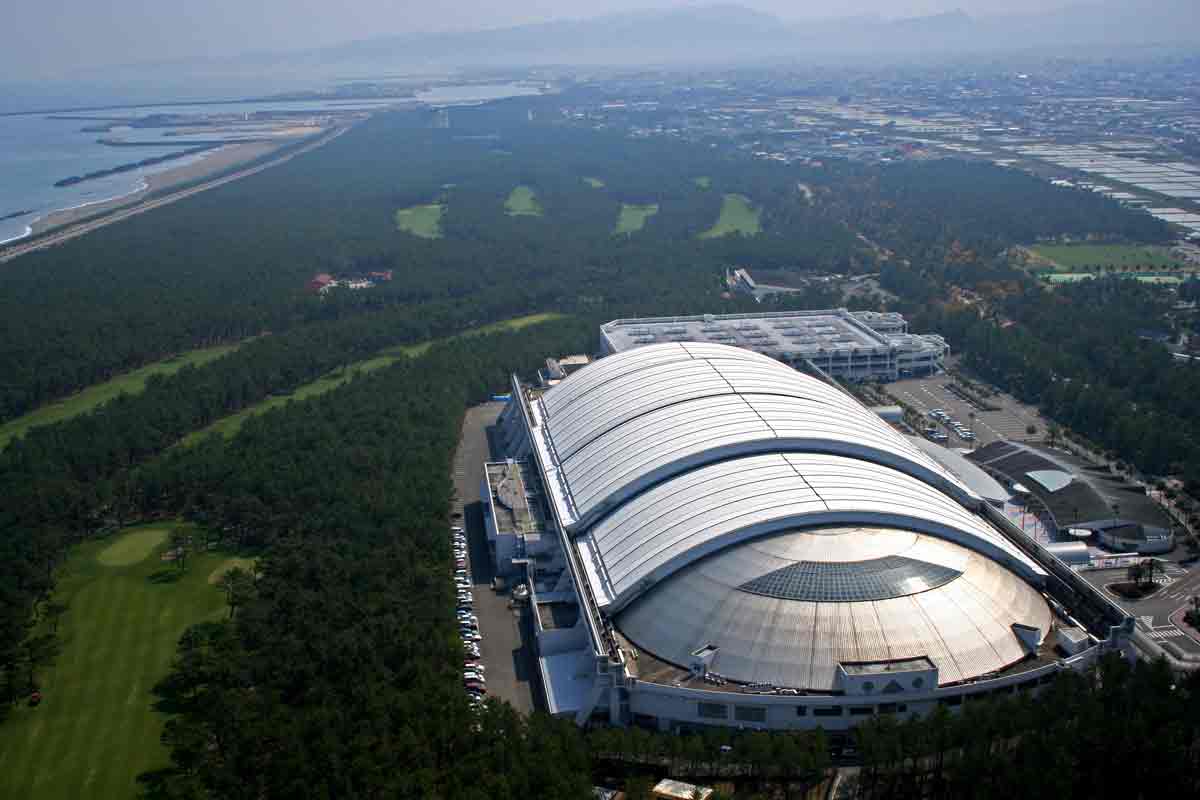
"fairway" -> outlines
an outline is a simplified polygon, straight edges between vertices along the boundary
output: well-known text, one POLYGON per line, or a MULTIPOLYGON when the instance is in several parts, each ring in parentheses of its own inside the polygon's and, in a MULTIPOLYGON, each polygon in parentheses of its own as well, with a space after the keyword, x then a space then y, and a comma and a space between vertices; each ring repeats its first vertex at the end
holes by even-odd
POLYGON ((33 427, 60 422, 92 410, 123 393, 134 395, 141 393, 150 377, 157 375, 171 375, 189 365, 200 366, 238 349, 239 344, 221 345, 192 351, 148 365, 105 382, 88 387, 76 394, 13 419, 0 426, 0 450, 14 438, 20 436, 33 427))
POLYGON ((596 188, 597 189, 605 187, 605 183, 603 180, 593 177, 586 177, 582 179, 592 188, 596 188))
POLYGON ((514 188, 504 203, 506 212, 512 216, 541 216, 543 211, 536 197, 534 190, 527 186, 522 185, 514 188))
POLYGON ((760 232, 760 211, 752 206, 748 198, 739 194, 724 194, 720 215, 713 227, 700 234, 700 238, 715 238, 736 233, 749 236, 755 235, 760 232))
POLYGON ((144 560, 167 539, 169 532, 168 527, 155 527, 151 526, 132 529, 114 541, 98 553, 96 557, 97 561, 103 565, 112 567, 127 566, 144 560))
POLYGON ((711 178, 707 176, 701 176, 692 179, 695 185, 702 189, 707 189, 711 188, 711 178))
POLYGON ((1164 271, 1187 268, 1187 264, 1173 256, 1168 247, 1113 244, 1101 245, 1073 244, 1069 245, 1037 245, 1029 248, 1033 253, 1051 263, 1057 272, 1087 272, 1091 267, 1107 271, 1111 267, 1115 271, 1164 271))
POLYGON ((145 531, 166 531, 163 524, 130 529, 116 538, 88 542, 72 550, 53 599, 68 606, 58 628, 63 649, 53 665, 37 672, 44 699, 39 707, 14 706, 12 716, 0 726, 0 797, 27 800, 129 800, 140 795, 135 776, 144 771, 167 765, 167 753, 159 742, 166 717, 152 709, 152 686, 167 674, 180 636, 189 625, 207 619, 221 619, 225 613, 225 595, 206 580, 214 568, 230 555, 209 553, 190 556, 185 572, 158 558, 159 547, 146 548, 145 531), (99 555, 112 552, 115 545, 127 558, 140 551, 143 558, 118 567, 101 562, 99 555), (131 536, 137 546, 124 547, 131 536))
POLYGON ((436 239, 442 237, 440 223, 445 211, 444 204, 435 203, 410 207, 397 210, 395 214, 395 221, 398 229, 422 238, 436 239))
POLYGON ((632 205, 622 203, 614 234, 631 234, 643 228, 649 218, 657 214, 659 208, 658 204, 632 205))
MULTIPOLYGON (((445 341, 458 337, 449 338, 387 348, 377 356, 345 366, 299 387, 290 394, 273 396, 193 432, 180 441, 179 446, 190 446, 212 433, 218 433, 227 438, 233 438, 247 419, 288 403, 322 395, 343 385, 359 374, 363 374, 392 365, 403 357, 418 357, 439 341, 445 341)), ((544 322, 561 318, 565 316, 554 311, 523 316, 475 328, 458 335, 463 336, 479 335, 506 330, 513 331, 544 322)))

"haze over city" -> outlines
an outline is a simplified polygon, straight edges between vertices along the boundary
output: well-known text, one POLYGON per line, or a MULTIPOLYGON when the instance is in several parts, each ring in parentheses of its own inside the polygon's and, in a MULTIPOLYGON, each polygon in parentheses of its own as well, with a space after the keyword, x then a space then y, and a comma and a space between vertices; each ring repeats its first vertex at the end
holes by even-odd
MULTIPOLYGON (((645 0, 572 0, 566 3, 541 0, 509 4, 464 0, 443 4, 357 0, 332 5, 314 0, 268 0, 250 4, 229 0, 147 3, 137 0, 117 0, 99 5, 78 0, 62 0, 52 3, 20 3, 7 10, 5 24, 0 33, 0 67, 8 81, 47 77, 87 80, 89 69, 143 62, 219 59, 251 53, 288 52, 386 36, 426 32, 464 32, 557 21, 576 21, 616 14, 640 14, 707 7, 706 3, 656 3, 645 0)), ((1134 5, 1114 0, 1083 2, 1012 0, 993 2, 989 0, 848 0, 842 3, 750 0, 739 5, 777 18, 785 24, 838 20, 873 22, 961 12, 983 20, 1045 15, 1063 11, 1084 21, 1115 11, 1126 11, 1113 34, 1132 39, 1140 26, 1161 39, 1165 16, 1174 20, 1170 29, 1185 37, 1197 18, 1195 5, 1181 0, 1145 0, 1134 5)), ((661 43, 669 49, 673 44, 667 35, 661 43)), ((837 41, 823 43, 824 48, 836 48, 837 41)))

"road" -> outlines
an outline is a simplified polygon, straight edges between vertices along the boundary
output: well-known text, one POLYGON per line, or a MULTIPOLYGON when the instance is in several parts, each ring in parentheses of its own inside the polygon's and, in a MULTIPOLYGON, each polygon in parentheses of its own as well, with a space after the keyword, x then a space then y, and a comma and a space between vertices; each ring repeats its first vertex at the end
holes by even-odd
POLYGON ((474 611, 479 621, 481 658, 486 668, 486 681, 489 694, 509 702, 519 711, 527 713, 540 706, 540 681, 537 677, 532 621, 527 605, 512 606, 506 592, 496 593, 491 587, 493 574, 484 525, 480 491, 484 465, 491 457, 488 430, 503 409, 504 403, 485 403, 469 409, 465 417, 454 463, 456 502, 453 512, 462 515, 462 523, 468 535, 468 567, 473 585, 474 611))
POLYGON ((267 162, 242 170, 157 198, 143 201, 134 206, 109 213, 97 219, 73 224, 31 241, 12 245, 0 251, 0 263, 5 263, 22 255, 59 244, 105 226, 249 176, 286 162, 297 156, 315 149, 335 139, 346 131, 349 127, 339 127, 307 145, 267 162))
MULTIPOLYGON (((1190 607, 1190 597, 1200 594, 1200 567, 1184 568, 1176 564, 1170 563, 1164 565, 1162 575, 1155 579, 1162 587, 1154 595, 1137 601, 1129 601, 1109 593, 1109 598, 1136 618, 1138 627, 1152 640, 1160 644, 1170 642, 1188 654, 1200 656, 1200 643, 1175 624, 1174 619, 1180 611, 1190 607)), ((1090 571, 1082 574, 1088 581, 1099 587, 1107 583, 1123 582, 1129 580, 1125 569, 1090 571)))

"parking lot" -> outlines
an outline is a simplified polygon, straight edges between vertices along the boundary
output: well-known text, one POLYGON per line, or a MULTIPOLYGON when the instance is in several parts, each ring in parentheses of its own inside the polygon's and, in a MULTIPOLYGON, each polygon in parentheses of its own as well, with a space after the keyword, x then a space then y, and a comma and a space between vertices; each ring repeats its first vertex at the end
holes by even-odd
POLYGON ((490 457, 488 427, 493 424, 503 407, 503 403, 488 403, 468 410, 454 462, 454 478, 456 493, 454 524, 464 527, 468 543, 468 567, 473 597, 473 609, 482 639, 479 644, 488 694, 507 701, 520 711, 527 713, 534 709, 540 686, 536 676, 536 663, 532 643, 532 623, 526 606, 512 606, 507 592, 496 593, 492 588, 493 575, 487 545, 480 494, 480 486, 484 464, 490 457))
POLYGON ((1025 406, 1004 393, 987 399, 990 404, 999 407, 999 411, 985 411, 947 390, 947 386, 955 382, 948 374, 933 377, 908 379, 888 384, 886 389, 894 398, 926 415, 934 409, 943 409, 954 420, 974 431, 975 442, 966 441, 943 423, 935 422, 950 438, 942 444, 952 447, 982 446, 1001 439, 1016 441, 1041 438, 1044 434, 1044 422, 1034 409, 1025 406), (1032 437, 1027 431, 1031 424, 1038 431, 1032 437), (975 414, 974 421, 970 417, 971 412, 975 414))

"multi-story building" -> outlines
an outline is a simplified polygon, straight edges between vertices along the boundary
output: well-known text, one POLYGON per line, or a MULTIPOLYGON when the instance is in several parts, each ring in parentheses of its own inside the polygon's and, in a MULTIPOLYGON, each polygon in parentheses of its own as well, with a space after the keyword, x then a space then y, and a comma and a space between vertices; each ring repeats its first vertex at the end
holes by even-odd
POLYGON ((761 353, 800 370, 811 364, 831 376, 853 381, 876 380, 888 381, 910 376, 931 374, 941 370, 950 348, 941 336, 910 334, 903 316, 895 313, 857 312, 837 309, 833 310, 625 319, 614 320, 601 326, 601 352, 606 355, 664 342, 705 342, 735 346, 761 353))

